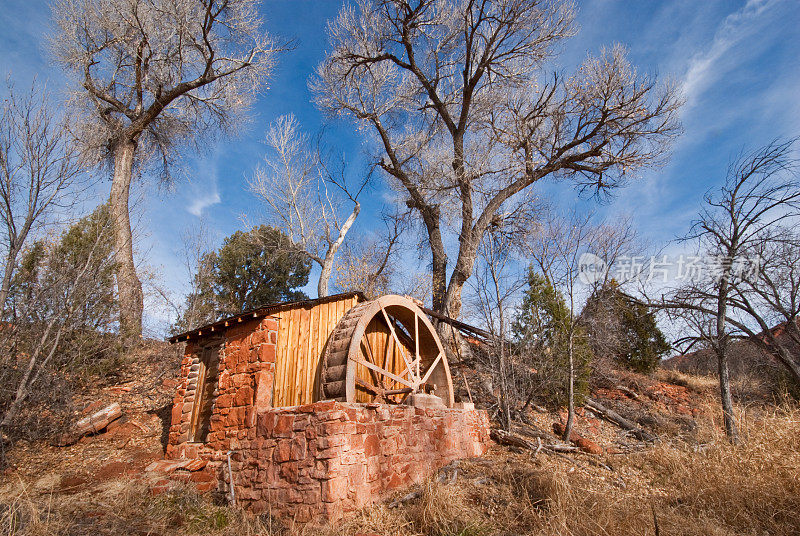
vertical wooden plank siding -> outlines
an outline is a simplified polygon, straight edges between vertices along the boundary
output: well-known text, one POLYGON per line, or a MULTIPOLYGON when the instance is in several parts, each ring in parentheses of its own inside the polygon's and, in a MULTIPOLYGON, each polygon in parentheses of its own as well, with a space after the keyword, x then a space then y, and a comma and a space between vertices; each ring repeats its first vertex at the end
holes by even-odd
POLYGON ((295 393, 297 389, 295 374, 299 365, 298 360, 300 353, 298 345, 299 331, 299 313, 298 309, 290 309, 289 334, 289 338, 287 339, 288 349, 288 370, 286 386, 287 386, 286 401, 285 405, 290 406, 295 405, 295 393))
POLYGON ((281 311, 274 314, 279 319, 277 341, 275 376, 273 391, 273 404, 276 408, 315 402, 318 367, 328 338, 344 314, 359 301, 356 296, 349 298, 281 311))
MULTIPOLYGON (((358 301, 356 297, 317 304, 312 307, 300 307, 275 313, 279 320, 273 403, 275 408, 310 403, 316 400, 317 373, 327 340, 339 321, 358 301)), ((367 328, 366 337, 379 364, 401 376, 406 376, 405 364, 390 331, 381 318, 376 318, 367 328)), ((357 376, 370 383, 375 383, 368 368, 357 365, 357 376)), ((370 401, 373 397, 357 388, 357 401, 370 401)), ((413 360, 415 352, 412 346, 403 341, 402 344, 409 358, 413 360)), ((398 383, 385 379, 386 385, 390 389, 405 387, 398 383)), ((366 355, 362 347, 362 358, 366 359, 366 355)))

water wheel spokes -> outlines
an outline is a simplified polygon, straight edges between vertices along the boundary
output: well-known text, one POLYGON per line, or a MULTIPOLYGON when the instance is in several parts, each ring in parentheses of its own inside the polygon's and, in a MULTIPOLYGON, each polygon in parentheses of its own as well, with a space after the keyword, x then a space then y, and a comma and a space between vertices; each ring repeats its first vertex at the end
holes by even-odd
POLYGON ((402 403, 413 392, 431 392, 442 398, 447 406, 453 405, 452 383, 444 352, 436 332, 427 316, 409 299, 392 294, 355 306, 341 320, 332 334, 323 359, 320 392, 323 397, 352 402, 402 403))

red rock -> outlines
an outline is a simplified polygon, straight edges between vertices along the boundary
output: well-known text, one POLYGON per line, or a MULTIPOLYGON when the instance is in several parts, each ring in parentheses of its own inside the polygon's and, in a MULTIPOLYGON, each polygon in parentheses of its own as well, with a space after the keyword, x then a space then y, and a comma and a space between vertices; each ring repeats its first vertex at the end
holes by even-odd
POLYGON ((213 482, 203 482, 195 484, 195 489, 200 493, 205 493, 211 491, 216 488, 216 484, 213 482))
POLYGON ((273 435, 278 436, 290 436, 293 429, 294 421, 294 415, 288 414, 277 415, 277 418, 273 432, 273 435))
MULTIPOLYGON (((588 453, 595 454, 602 454, 603 450, 597 443, 582 436, 573 430, 572 429, 569 439, 575 446, 588 453)), ((565 428, 562 423, 557 422, 552 425, 554 433, 560 437, 564 435, 565 428)))
POLYGON ((185 469, 192 472, 201 470, 201 469, 205 468, 208 462, 202 459, 194 459, 183 465, 183 469, 185 469))
POLYGON ((274 374, 268 371, 259 371, 256 375, 256 388, 254 400, 254 405, 257 410, 265 410, 271 407, 272 400, 273 382, 274 374))
POLYGON ((162 381, 162 387, 166 389, 171 389, 176 388, 179 384, 180 386, 180 381, 176 379, 172 378, 167 378, 162 381))
POLYGON ((106 405, 104 401, 100 400, 96 400, 88 405, 81 411, 81 415, 88 415, 94 413, 100 409, 101 409, 106 405))
POLYGON ((253 404, 253 397, 254 393, 252 388, 248 384, 238 389, 234 398, 233 404, 236 406, 247 406, 253 404))
POLYGON ((379 438, 375 435, 368 435, 363 442, 363 446, 364 452, 366 456, 372 456, 377 455, 380 451, 380 442, 379 438))
POLYGON ((287 439, 283 440, 279 441, 274 452, 274 458, 275 462, 280 463, 291 460, 291 440, 287 439))
POLYGON ((276 358, 276 347, 274 343, 268 343, 260 345, 258 360, 264 363, 274 363, 276 358))
POLYGON ((199 471, 190 474, 189 480, 196 483, 207 482, 216 482, 217 478, 208 471, 199 471))
POLYGON ((603 454, 603 449, 595 442, 584 437, 580 437, 575 443, 582 451, 592 454, 598 455, 603 454))

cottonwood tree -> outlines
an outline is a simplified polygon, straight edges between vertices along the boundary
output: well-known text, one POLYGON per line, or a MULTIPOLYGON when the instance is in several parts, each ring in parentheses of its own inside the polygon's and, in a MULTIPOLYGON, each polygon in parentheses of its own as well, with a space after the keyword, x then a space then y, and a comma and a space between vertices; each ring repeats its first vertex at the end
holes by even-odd
POLYGON ((0 314, 5 311, 19 256, 27 244, 29 237, 43 224, 49 222, 56 211, 66 209, 73 199, 74 187, 85 178, 77 146, 70 135, 68 118, 56 114, 49 105, 46 91, 34 85, 29 93, 18 96, 11 85, 0 109, 0 217, 3 223, 2 243, 4 250, 2 281, 0 285, 0 314))
POLYGON ((731 339, 745 336, 784 365, 796 381, 800 382, 800 362, 789 346, 800 343, 797 317, 800 312, 800 273, 796 264, 800 259, 800 236, 793 229, 800 212, 800 183, 791 154, 794 140, 773 142, 750 153, 744 153, 730 164, 723 187, 706 194, 703 208, 686 239, 698 241, 701 252, 714 261, 702 278, 689 281, 661 299, 660 306, 674 313, 678 311, 697 332, 694 337, 710 345, 717 358, 721 397, 726 433, 731 441, 739 442, 732 400, 728 356, 731 339))
POLYGON ((335 172, 319 151, 312 151, 308 138, 300 130, 299 124, 293 115, 286 115, 278 118, 267 131, 266 142, 272 154, 268 154, 250 182, 251 191, 268 206, 268 221, 284 231, 290 238, 296 249, 301 252, 321 268, 317 288, 318 297, 328 296, 329 285, 337 254, 362 208, 358 199, 368 182, 368 176, 353 187, 348 184, 344 164, 335 172), (340 208, 348 205, 350 209, 344 211, 340 208))
POLYGON ((263 30, 257 0, 56 0, 53 9, 57 30, 52 39, 52 47, 58 60, 73 75, 72 106, 82 114, 77 124, 81 141, 93 151, 96 159, 107 159, 113 168, 110 200, 113 214, 118 287, 120 299, 120 330, 127 338, 141 335, 143 303, 142 285, 136 273, 128 201, 132 179, 143 172, 146 164, 155 162, 166 181, 180 144, 194 141, 199 148, 202 136, 220 128, 234 130, 242 111, 264 86, 275 62, 276 44, 263 30))
POLYGON ((548 75, 547 66, 562 41, 575 33, 573 5, 565 1, 513 0, 476 1, 432 0, 362 0, 345 6, 328 28, 331 51, 319 66, 311 85, 318 105, 331 115, 348 117, 374 134, 377 162, 422 221, 431 257, 434 310, 456 317, 460 315, 462 288, 472 274, 480 241, 502 207, 508 213, 533 196, 518 196, 542 180, 564 179, 583 190, 607 194, 643 168, 660 162, 680 129, 677 114, 680 103, 674 89, 637 74, 619 45, 587 58, 573 76, 548 75), (457 250, 449 278, 447 245, 450 231, 456 236, 457 250))

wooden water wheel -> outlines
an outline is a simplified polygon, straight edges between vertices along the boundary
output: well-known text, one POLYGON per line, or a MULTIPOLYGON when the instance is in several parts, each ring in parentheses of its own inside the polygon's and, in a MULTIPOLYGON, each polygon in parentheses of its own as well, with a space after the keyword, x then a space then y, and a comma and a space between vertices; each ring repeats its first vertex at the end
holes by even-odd
POLYGON ((379 298, 358 304, 347 312, 331 334, 322 362, 320 381, 321 398, 352 402, 402 403, 411 393, 424 392, 438 395, 447 407, 452 407, 454 402, 451 376, 443 347, 436 331, 425 313, 410 299, 396 295, 386 295, 379 298))

